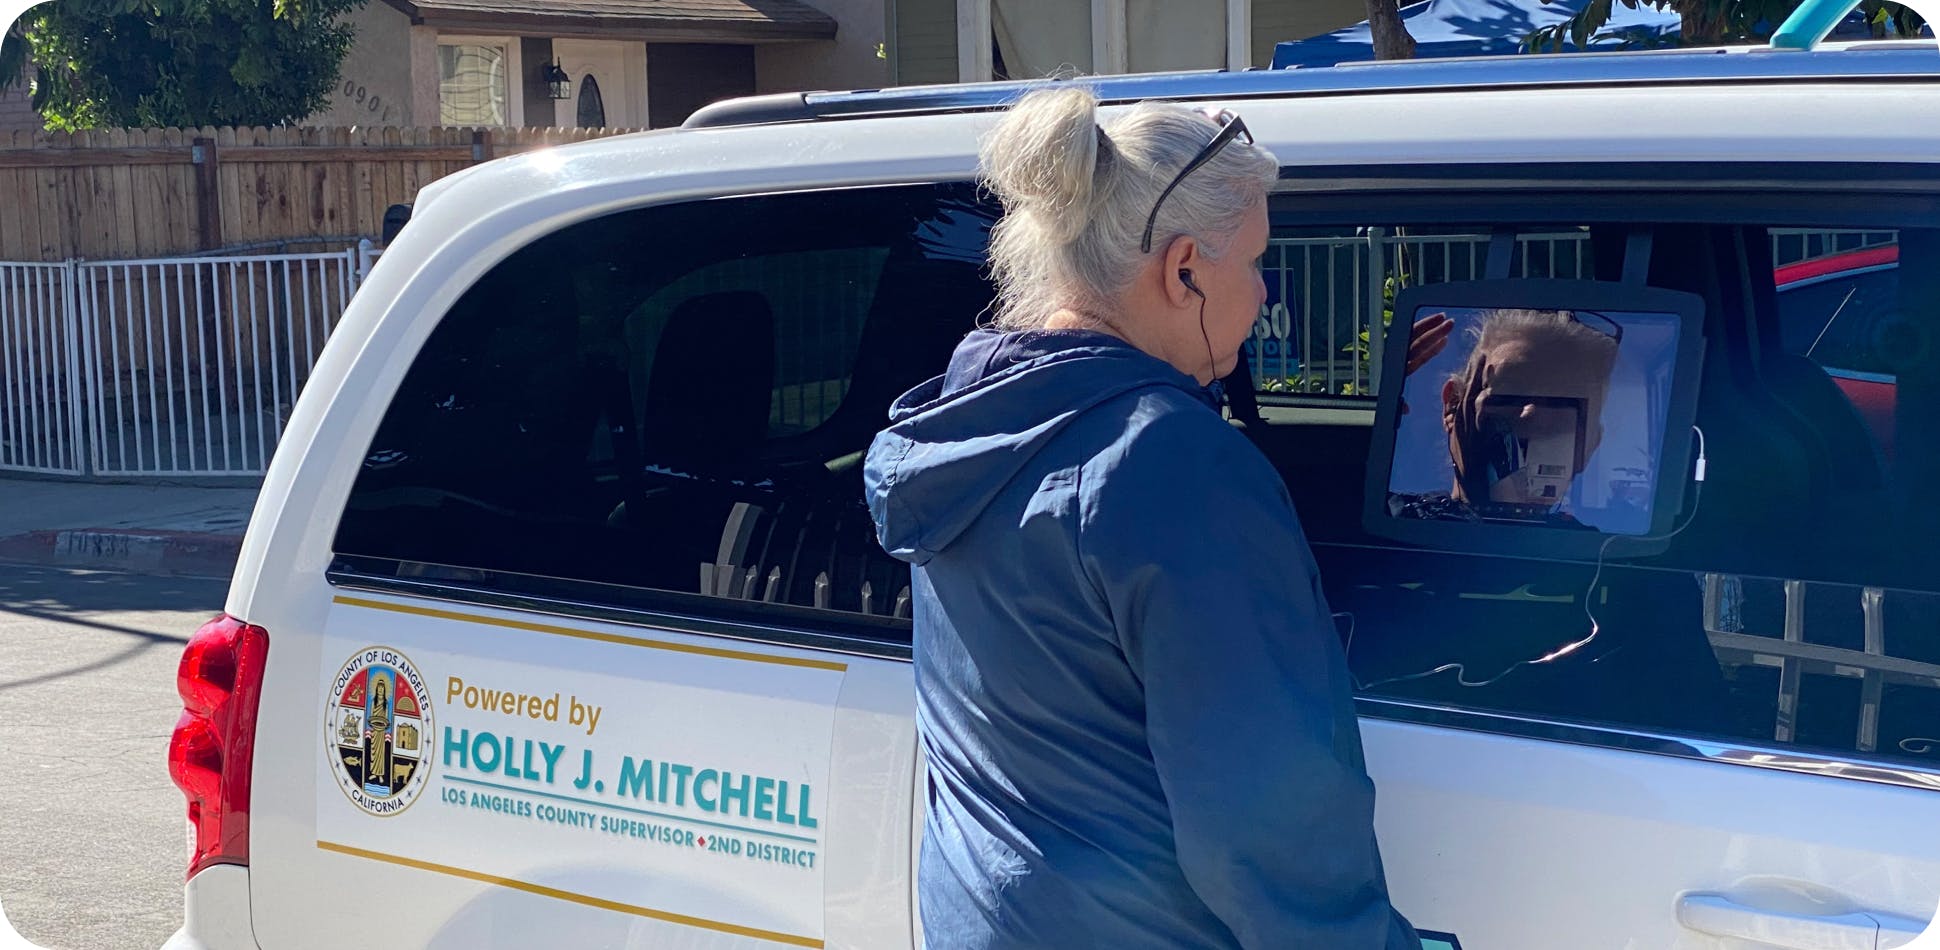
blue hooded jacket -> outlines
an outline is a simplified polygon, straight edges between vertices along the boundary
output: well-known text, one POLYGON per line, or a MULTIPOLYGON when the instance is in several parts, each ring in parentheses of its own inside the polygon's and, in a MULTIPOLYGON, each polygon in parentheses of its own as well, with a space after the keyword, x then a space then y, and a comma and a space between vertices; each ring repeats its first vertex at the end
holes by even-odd
POLYGON ((1366 776, 1345 663, 1309 550, 1280 477, 1189 376, 1111 336, 1080 331, 975 332, 957 349, 947 373, 900 398, 866 459, 867 494, 884 549, 912 564, 918 717, 929 774, 928 813, 919 869, 920 909, 928 945, 949 950, 1026 947, 1298 948, 1360 950, 1418 947, 1412 928, 1391 911, 1372 826, 1374 789, 1366 776))

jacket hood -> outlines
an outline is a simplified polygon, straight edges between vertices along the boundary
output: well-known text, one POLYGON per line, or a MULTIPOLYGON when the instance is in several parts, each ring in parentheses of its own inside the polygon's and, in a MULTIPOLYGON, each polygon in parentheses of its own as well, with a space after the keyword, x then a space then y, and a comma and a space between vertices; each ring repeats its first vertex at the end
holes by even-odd
POLYGON ((1216 410, 1218 398, 1172 366, 1110 335, 1079 330, 1005 332, 982 330, 972 332, 956 350, 946 373, 904 394, 891 406, 891 427, 878 435, 869 451, 865 471, 867 498, 883 548, 891 555, 919 566, 948 547, 1047 444, 1084 412, 1128 392, 1154 386, 1177 387, 1216 410))

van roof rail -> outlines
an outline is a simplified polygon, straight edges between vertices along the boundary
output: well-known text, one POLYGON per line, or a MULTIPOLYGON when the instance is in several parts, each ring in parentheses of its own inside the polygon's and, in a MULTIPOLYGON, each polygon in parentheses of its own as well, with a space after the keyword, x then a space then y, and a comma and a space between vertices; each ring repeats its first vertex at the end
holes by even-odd
POLYGON ((682 128, 694 129, 910 114, 988 111, 1002 108, 1026 92, 1056 81, 1088 84, 1108 104, 1150 99, 1193 100, 1509 88, 1822 81, 1865 81, 1891 78, 1940 80, 1940 58, 1931 42, 1853 43, 1801 51, 1763 46, 1502 56, 1350 63, 1327 67, 1269 70, 1180 72, 908 87, 856 91, 791 93, 731 99, 704 107, 688 118, 682 128))

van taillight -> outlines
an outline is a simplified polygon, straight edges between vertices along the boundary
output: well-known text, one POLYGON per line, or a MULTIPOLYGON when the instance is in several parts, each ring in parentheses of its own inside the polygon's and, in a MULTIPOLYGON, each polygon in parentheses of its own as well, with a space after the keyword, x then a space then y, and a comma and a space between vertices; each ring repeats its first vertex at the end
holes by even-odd
POLYGON ((170 776, 186 796, 193 851, 188 871, 189 877, 212 864, 248 864, 248 822, 255 723, 269 637, 265 630, 222 614, 201 626, 187 644, 178 671, 178 691, 185 705, 171 738, 168 753, 170 776))

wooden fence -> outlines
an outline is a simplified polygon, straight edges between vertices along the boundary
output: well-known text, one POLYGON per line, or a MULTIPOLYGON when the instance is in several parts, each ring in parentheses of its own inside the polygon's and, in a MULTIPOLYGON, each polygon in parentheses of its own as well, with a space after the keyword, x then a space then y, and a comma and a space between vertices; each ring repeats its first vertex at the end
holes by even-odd
POLYGON ((329 242, 380 235, 385 208, 411 200, 425 183, 491 158, 638 130, 601 129, 335 128, 208 128, 105 130, 74 133, 18 132, 0 135, 0 261, 50 262, 74 259, 109 260, 164 257, 222 248, 329 242))

